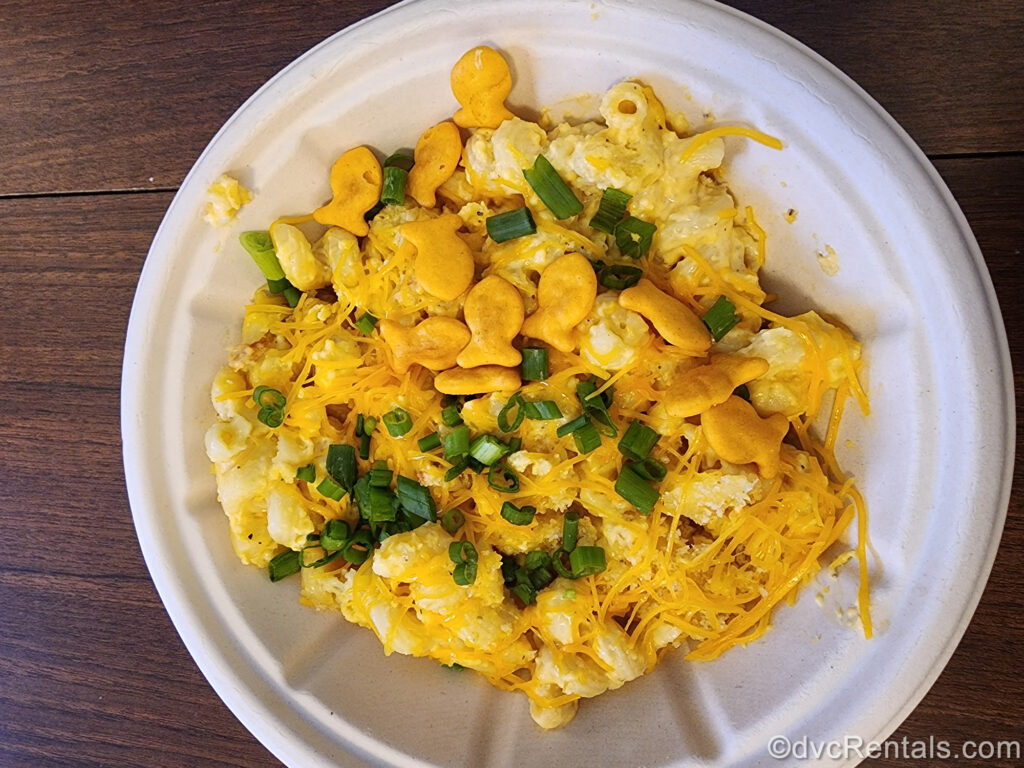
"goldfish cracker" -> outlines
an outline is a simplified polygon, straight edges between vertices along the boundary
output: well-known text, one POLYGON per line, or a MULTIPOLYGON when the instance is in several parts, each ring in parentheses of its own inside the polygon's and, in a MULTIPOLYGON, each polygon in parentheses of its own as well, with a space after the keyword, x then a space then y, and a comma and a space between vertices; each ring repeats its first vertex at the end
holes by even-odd
POLYGON ((468 293, 464 307, 464 318, 472 334, 472 339, 458 355, 457 362, 461 368, 470 368, 485 365, 495 365, 509 367, 520 365, 523 356, 511 343, 517 336, 524 322, 525 311, 522 296, 517 288, 501 277, 492 274, 479 282, 468 293))
POLYGON ((414 150, 415 163, 408 173, 407 192, 420 206, 432 208, 436 205, 436 190, 454 174, 462 153, 462 142, 457 126, 448 120, 430 128, 421 135, 414 150))
POLYGON ((514 391, 522 385, 519 369, 492 365, 485 365, 469 369, 455 368, 441 372, 434 378, 434 387, 439 393, 451 395, 471 395, 495 392, 514 391))
POLYGON ((333 197, 331 202, 314 211, 313 218, 321 224, 340 227, 357 236, 364 236, 369 232, 364 216, 380 199, 383 175, 379 161, 367 147, 361 146, 347 151, 336 161, 331 170, 330 181, 333 197))
POLYGON ((620 305, 644 316, 666 341, 693 356, 703 356, 711 346, 712 338, 704 323, 683 303, 657 288, 650 280, 643 278, 635 285, 621 292, 619 298, 620 305))
POLYGON ((465 128, 496 128, 504 121, 515 116, 503 105, 512 87, 511 75, 507 62, 498 52, 488 46, 478 46, 465 53, 451 70, 451 86, 453 94, 462 107, 453 117, 455 124, 465 128))
POLYGON ((542 340, 563 352, 570 352, 576 347, 574 328, 589 315, 597 296, 597 280, 595 272, 588 259, 579 253, 569 253, 558 258, 545 268, 539 280, 537 295, 538 309, 523 322, 522 335, 542 340))
POLYGON ((454 300, 470 286, 474 275, 474 259, 470 249, 457 233, 464 223, 459 214, 447 213, 439 217, 406 223, 400 228, 401 235, 416 248, 415 275, 423 289, 432 295, 444 301, 454 300))
POLYGON ((394 321, 386 319, 381 320, 378 326, 382 336, 392 352, 395 372, 404 373, 415 363, 434 371, 454 367, 457 356, 470 340, 470 331, 462 322, 450 317, 437 316, 427 318, 412 328, 407 328, 394 321))
POLYGON ((662 400, 669 416, 684 418, 697 415, 727 400, 737 387, 765 374, 769 368, 768 361, 759 357, 745 357, 725 355, 712 355, 709 363, 686 371, 679 376, 664 394, 662 400))
POLYGON ((704 434, 711 448, 724 460, 734 464, 756 463, 759 474, 766 478, 774 478, 780 470, 780 451, 782 441, 789 429, 789 421, 780 414, 773 414, 767 418, 761 418, 751 404, 737 396, 730 396, 725 402, 714 406, 702 414, 701 421, 704 434))

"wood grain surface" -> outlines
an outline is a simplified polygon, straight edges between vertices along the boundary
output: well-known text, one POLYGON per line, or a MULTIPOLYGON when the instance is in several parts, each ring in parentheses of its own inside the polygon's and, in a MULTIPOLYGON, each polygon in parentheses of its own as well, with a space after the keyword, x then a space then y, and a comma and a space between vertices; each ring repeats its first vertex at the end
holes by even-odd
MULTIPOLYGON (((0 377, 9 400, 0 440, 0 765, 15 768, 280 766, 236 720, 203 679, 178 638, 153 588, 136 542, 124 486, 119 429, 120 365, 128 314, 148 245, 178 184, 223 121, 275 71, 330 34, 389 4, 379 1, 222 0, 195 5, 166 0, 125 3, 55 0, 46 3, 0 2, 0 271, 2 276, 0 377)), ((1002 306, 1021 400, 1024 364, 1024 271, 1020 267, 1024 225, 1024 79, 1020 72, 1024 10, 1013 0, 879 2, 735 0, 732 5, 788 32, 842 68, 895 117, 931 156, 976 233, 1002 306)), ((946 670, 892 739, 1024 740, 1024 617, 1024 487, 1018 462, 1002 545, 978 611, 946 670)), ((886 766, 960 763, 885 758, 868 764, 886 766)), ((1010 766, 1024 761, 992 760, 975 764, 1010 766)))

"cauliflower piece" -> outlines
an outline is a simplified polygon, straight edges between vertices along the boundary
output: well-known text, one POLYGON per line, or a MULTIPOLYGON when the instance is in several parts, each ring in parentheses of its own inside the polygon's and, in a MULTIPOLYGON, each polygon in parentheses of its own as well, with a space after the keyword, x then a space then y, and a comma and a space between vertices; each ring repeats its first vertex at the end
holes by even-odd
POLYGON ((252 424, 247 419, 240 415, 235 415, 227 421, 219 421, 212 424, 205 434, 205 444, 206 452, 211 461, 215 463, 228 461, 245 449, 248 438, 252 431, 252 424))
POLYGON ((357 238, 346 230, 339 227, 332 227, 325 232, 323 236, 312 245, 312 255, 318 263, 327 265, 330 271, 330 282, 339 298, 348 298, 349 291, 356 286, 364 273, 362 257, 357 238))
POLYGON ((648 345, 652 337, 646 321, 637 313, 622 307, 618 301, 618 293, 609 291, 598 295, 589 317, 577 327, 582 355, 590 362, 608 371, 617 371, 627 366, 635 360, 641 349, 648 345))
POLYGON ((279 221, 275 221, 268 230, 279 262, 287 279, 300 291, 312 291, 331 284, 332 270, 323 251, 316 252, 302 231, 296 226, 279 221))
POLYGON ((227 174, 221 174, 209 186, 206 193, 206 201, 203 217, 206 222, 215 226, 224 226, 234 219, 241 207, 252 200, 252 193, 241 185, 238 180, 227 174))
POLYGON ((543 129, 536 124, 516 117, 505 121, 496 129, 476 129, 466 143, 463 159, 469 181, 478 191, 487 194, 502 196, 513 194, 533 194, 522 174, 522 169, 532 167, 538 155, 542 153, 547 142, 547 137, 543 129))
POLYGON ((736 511, 745 511, 747 507, 764 496, 763 481, 755 474, 737 468, 733 471, 717 470, 706 470, 698 473, 690 479, 679 479, 662 489, 662 497, 667 509, 677 509, 689 519, 706 528, 714 535, 718 534, 736 511))
POLYGON ((307 535, 315 531, 315 526, 308 513, 305 500, 292 486, 281 483, 274 483, 267 494, 267 528, 272 538, 278 543, 290 549, 299 550, 305 543, 307 535))

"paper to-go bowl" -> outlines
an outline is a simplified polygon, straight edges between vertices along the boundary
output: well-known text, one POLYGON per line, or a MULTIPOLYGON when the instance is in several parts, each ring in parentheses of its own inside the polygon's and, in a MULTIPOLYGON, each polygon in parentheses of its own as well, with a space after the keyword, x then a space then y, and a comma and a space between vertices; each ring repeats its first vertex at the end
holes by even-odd
MULTIPOLYGON (((219 695, 261 742, 290 766, 353 765, 558 766, 775 766, 769 743, 885 738, 932 684, 966 627, 991 566, 1005 514, 1013 449, 1013 409, 1005 335, 987 273, 966 222, 937 175, 903 131, 854 84, 810 51, 765 25, 724 7, 700 2, 411 1, 342 31, 297 60, 254 95, 218 133, 183 183, 154 240, 133 305, 124 363, 122 413, 126 477, 138 535, 151 575, 183 641, 219 695), (244 305, 260 278, 235 238, 282 215, 308 212, 328 198, 327 171, 340 152, 363 143, 384 153, 413 145, 421 130, 453 114, 449 69, 464 51, 483 42, 501 49, 511 63, 515 85, 508 103, 524 115, 633 77, 652 85, 670 110, 683 111, 694 125, 745 123, 784 139, 783 152, 728 138, 726 175, 740 203, 753 205, 769 240, 764 281, 787 313, 817 307, 847 324, 864 343, 872 411, 868 418, 849 407, 837 453, 855 477, 871 511, 873 640, 865 641, 855 614, 855 565, 807 585, 795 605, 780 607, 765 638, 708 663, 686 662, 684 648, 670 654, 653 673, 582 705, 574 722, 557 732, 542 732, 529 719, 524 696, 499 692, 471 672, 452 672, 429 660, 385 655, 372 632, 300 606, 294 583, 273 584, 235 559, 203 446, 203 432, 214 417, 208 396, 210 382, 237 338, 244 305), (205 189, 222 172, 231 172, 256 194, 233 224, 217 230, 201 220, 205 189), (838 273, 826 275, 816 255, 834 250, 838 273)), ((859 762, 849 749, 835 765, 859 762)))

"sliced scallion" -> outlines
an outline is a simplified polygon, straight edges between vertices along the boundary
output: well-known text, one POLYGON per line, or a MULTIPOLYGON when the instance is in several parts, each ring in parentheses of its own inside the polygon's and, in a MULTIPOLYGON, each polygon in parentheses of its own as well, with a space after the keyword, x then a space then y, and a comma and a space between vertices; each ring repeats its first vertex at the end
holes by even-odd
POLYGON ((463 423, 458 406, 454 404, 443 407, 441 414, 442 422, 447 426, 452 427, 460 425, 463 423))
POLYGON ((286 398, 280 391, 267 386, 257 386, 253 392, 252 398, 259 407, 257 417, 260 422, 272 429, 282 425, 285 415, 286 398))
POLYGON ((437 432, 433 432, 419 439, 417 443, 419 450, 424 452, 429 451, 441 446, 442 442, 440 436, 437 432))
POLYGON ((617 494, 645 514, 649 514, 660 497, 659 492, 644 479, 630 466, 626 464, 620 471, 614 487, 617 494))
POLYGON ((650 453, 660 436, 655 430, 635 419, 628 427, 618 445, 619 452, 628 458, 638 461, 644 460, 650 453))
POLYGON ((415 162, 413 156, 402 152, 396 152, 386 158, 383 164, 383 168, 395 167, 407 171, 411 170, 415 162))
POLYGON ((530 583, 520 583, 513 587, 511 591, 522 601, 524 605, 529 605, 536 602, 537 592, 530 583))
POLYGON ((522 379, 525 381, 541 381, 546 380, 549 374, 548 361, 548 349, 541 347, 524 347, 522 350, 522 379))
POLYGON ((597 448, 601 445, 601 436, 598 430, 590 419, 586 419, 586 424, 573 431, 572 434, 578 453, 586 455, 597 448))
POLYGON ((444 476, 444 482, 450 482, 460 475, 469 467, 469 460, 467 456, 463 456, 454 463, 446 472, 444 476))
POLYGON ((530 211, 526 206, 491 216, 486 219, 486 229, 489 237, 496 243, 500 243, 520 237, 536 233, 536 226, 530 211))
POLYGON ((533 522, 536 512, 536 507, 528 505, 519 508, 507 500, 502 505, 500 512, 501 517, 513 525, 523 526, 528 525, 533 522))
POLYGON ((469 455, 479 461, 485 466, 491 466, 504 456, 509 453, 508 446, 492 435, 484 434, 475 438, 470 445, 469 450, 469 455))
POLYGON ((275 556, 268 564, 268 574, 271 581, 276 582, 281 580, 301 570, 301 552, 293 550, 287 550, 275 556))
POLYGON ((570 565, 575 578, 582 578, 602 572, 606 569, 606 558, 605 551, 602 547, 594 546, 577 546, 569 555, 570 565))
POLYGON ((368 474, 369 480, 369 485, 375 487, 389 487, 393 476, 393 471, 389 469, 386 461, 376 461, 368 474))
POLYGON ((598 211, 590 222, 590 226, 613 235, 616 226, 626 213, 627 205, 633 196, 615 188, 606 188, 603 192, 598 211))
POLYGON ((523 170, 524 176, 536 194, 559 220, 565 219, 578 214, 583 211, 583 206, 572 190, 559 175, 550 162, 542 155, 538 155, 532 168, 523 170))
POLYGON ((630 216, 619 222, 615 229, 616 243, 623 255, 634 259, 638 259, 648 252, 652 244, 654 235, 657 229, 656 225, 638 218, 630 216))
POLYGON ((529 571, 549 566, 551 561, 550 555, 542 550, 535 550, 528 553, 524 559, 524 567, 529 571))
POLYGON ((367 520, 372 523, 388 522, 396 520, 399 504, 399 498, 388 488, 371 486, 367 489, 368 505, 367 520))
POLYGON ((648 457, 642 461, 630 462, 626 463, 630 468, 643 478, 652 482, 661 482, 666 476, 668 471, 666 466, 652 457, 648 457))
POLYGON ((371 443, 371 438, 369 432, 365 432, 360 438, 359 453, 359 457, 364 460, 369 459, 371 443))
POLYGON ((428 489, 417 482, 407 477, 400 475, 396 477, 396 493, 402 509, 412 515, 432 521, 436 521, 436 505, 428 489))
POLYGON ((468 586, 475 582, 477 574, 477 562, 467 562, 456 565, 452 574, 454 583, 460 586, 468 586))
POLYGON ((413 425, 412 419, 408 412, 401 407, 397 407, 383 415, 383 421, 386 428, 392 437, 401 437, 408 433, 413 425))
POLYGON ((440 519, 441 524, 445 531, 453 535, 465 524, 465 517, 461 510, 457 508, 453 508, 446 511, 440 519))
POLYGON ((622 290, 636 284, 643 276, 643 271, 638 267, 627 265, 611 265, 606 267, 600 272, 599 279, 599 283, 604 287, 616 290, 622 290))
POLYGON ((520 481, 517 473, 503 462, 491 465, 488 471, 488 485, 498 491, 509 493, 515 493, 519 491, 520 487, 520 481), (504 483, 499 482, 498 477, 499 472, 504 483))
POLYGON ((445 460, 452 461, 468 455, 470 449, 469 428, 465 424, 461 424, 444 436, 443 441, 445 460))
POLYGON ((556 403, 550 400, 543 400, 545 401, 525 402, 522 409, 526 418, 533 420, 550 420, 562 418, 563 414, 556 403))
POLYGON ((309 464, 299 468, 296 473, 296 479, 310 483, 315 481, 316 475, 315 465, 309 464))
POLYGON ((592 376, 577 383, 577 396, 586 415, 590 416, 596 423, 598 429, 603 435, 614 438, 618 435, 618 429, 611 417, 608 409, 612 403, 613 393, 612 388, 605 389, 601 394, 597 394, 597 390, 604 384, 592 376))
POLYGON ((701 318, 710 332, 714 341, 718 342, 741 320, 735 313, 735 305, 726 297, 722 294, 701 318))
POLYGON ((326 470, 333 480, 347 491, 351 491, 356 481, 356 452, 353 446, 345 444, 331 444, 328 449, 326 460, 326 470))
POLYGON ((588 419, 586 415, 581 415, 558 427, 555 434, 559 437, 564 437, 567 435, 571 434, 588 423, 588 419))
POLYGON ((338 484, 331 477, 326 477, 317 485, 317 491, 322 495, 335 501, 340 501, 344 496, 346 492, 345 488, 338 484))
POLYGON ((383 171, 383 177, 380 201, 385 204, 402 205, 405 201, 405 195, 408 173, 406 169, 396 166, 384 166, 383 171))
POLYGON ((273 242, 268 232, 264 231, 248 231, 240 234, 239 241, 242 246, 252 258, 268 281, 286 279, 277 257, 273 242))
POLYGON ((502 432, 511 432, 518 428, 521 424, 526 415, 523 407, 524 401, 522 395, 518 392, 513 394, 500 411, 497 416, 497 425, 502 432), (509 414, 515 408, 515 415, 511 422, 509 420, 509 414))
POLYGON ((565 514, 563 521, 562 544, 562 549, 567 552, 571 552, 576 548, 578 537, 579 515, 574 511, 570 511, 565 514))
POLYGON ((366 528, 357 530, 344 549, 342 555, 345 560, 352 564, 357 566, 362 564, 369 556, 373 546, 373 537, 370 531, 366 528))
POLYGON ((332 552, 343 550, 349 540, 351 533, 348 524, 342 520, 328 520, 325 524, 320 541, 320 545, 325 551, 332 552))
POLYGON ((378 322, 378 318, 368 312, 366 312, 358 318, 355 324, 356 328, 362 332, 365 335, 369 336, 372 332, 378 322))

